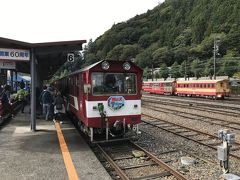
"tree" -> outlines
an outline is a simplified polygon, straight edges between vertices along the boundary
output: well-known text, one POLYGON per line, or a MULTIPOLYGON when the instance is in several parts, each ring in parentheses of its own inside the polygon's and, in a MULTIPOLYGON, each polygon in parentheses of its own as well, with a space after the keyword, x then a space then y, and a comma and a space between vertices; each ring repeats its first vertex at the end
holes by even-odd
POLYGON ((140 51, 140 47, 136 44, 132 45, 124 45, 122 50, 122 54, 120 55, 120 59, 123 60, 131 60, 131 59, 136 57, 136 56, 139 52, 140 51))
POLYGON ((166 64, 164 63, 163 63, 160 68, 159 73, 160 78, 164 78, 164 80, 168 78, 169 76, 169 70, 166 64))
MULTIPOLYGON (((220 55, 217 58, 228 56, 229 57, 240 57, 240 42, 239 17, 240 1, 232 0, 203 0, 199 1, 195 0, 165 0, 165 2, 150 10, 143 14, 138 15, 126 21, 115 24, 108 30, 94 41, 90 40, 84 51, 84 61, 88 64, 95 62, 101 59, 109 58, 114 59, 128 59, 135 58, 136 62, 143 68, 152 66, 159 67, 163 62, 170 68, 176 61, 180 66, 180 71, 182 75, 190 75, 192 72, 186 72, 190 69, 188 64, 191 64, 192 60, 197 59, 201 61, 206 61, 213 57, 213 42, 216 37, 220 38, 219 51, 220 55), (182 62, 187 59, 186 67, 182 62), (131 46, 140 47, 135 48, 131 46)), ((204 74, 211 75, 211 67, 204 68, 204 74)), ((235 71, 237 69, 231 69, 235 71)))
POLYGON ((110 59, 119 60, 121 55, 123 51, 124 45, 120 44, 116 46, 109 52, 108 51, 107 58, 110 59))
POLYGON ((196 59, 192 61, 191 66, 191 71, 197 79, 200 77, 202 70, 200 62, 199 64, 199 59, 196 59))
POLYGON ((213 65, 214 67, 213 63, 213 59, 209 59, 205 65, 203 73, 205 76, 209 76, 211 79, 212 77, 214 73, 213 65))
POLYGON ((179 72, 181 77, 185 77, 186 80, 187 76, 188 78, 190 74, 188 61, 186 60, 184 60, 181 64, 179 70, 179 72))
POLYGON ((169 62, 171 63, 172 58, 171 54, 168 49, 167 47, 162 47, 154 51, 152 55, 154 62, 157 62, 159 64, 166 63, 164 64, 169 64, 169 62))
POLYGON ((98 61, 99 60, 95 54, 93 53, 88 53, 86 54, 85 52, 84 56, 85 64, 88 65, 92 64, 98 61))
POLYGON ((138 42, 139 45, 143 48, 147 48, 151 43, 151 35, 147 34, 143 34, 145 35, 141 36, 138 42))
POLYGON ((156 80, 160 78, 159 72, 156 72, 154 75, 154 77, 156 80))
POLYGON ((233 77, 235 77, 239 79, 240 79, 240 70, 239 68, 239 72, 234 73, 233 77))
POLYGON ((137 55, 135 60, 136 64, 143 68, 147 67, 151 67, 152 65, 152 61, 151 52, 150 52, 147 50, 144 51, 137 55))
POLYGON ((146 78, 146 80, 150 78, 151 77, 151 73, 149 68, 147 66, 145 69, 144 67, 143 76, 145 80, 146 78))
POLYGON ((233 60, 225 59, 223 59, 223 63, 222 61, 221 66, 218 72, 218 75, 222 76, 223 75, 227 76, 232 77, 234 73, 238 71, 238 62, 233 60))
POLYGON ((171 76, 176 79, 177 78, 180 76, 179 68, 180 68, 179 64, 176 62, 171 66, 171 70, 170 73, 171 71, 171 76))

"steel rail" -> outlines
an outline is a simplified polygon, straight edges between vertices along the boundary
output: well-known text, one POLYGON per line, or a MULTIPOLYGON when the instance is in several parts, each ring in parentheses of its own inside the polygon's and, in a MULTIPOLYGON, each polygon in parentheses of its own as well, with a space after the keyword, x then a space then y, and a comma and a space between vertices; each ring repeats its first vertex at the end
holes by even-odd
POLYGON ((214 101, 206 101, 206 99, 199 98, 195 98, 191 97, 192 98, 187 98, 175 96, 162 96, 158 94, 143 94, 142 98, 143 97, 151 97, 160 99, 164 101, 181 102, 190 103, 194 103, 202 105, 210 105, 209 102, 211 103, 212 102, 216 104, 210 104, 213 106, 218 107, 220 108, 225 107, 230 104, 232 106, 228 109, 236 110, 239 110, 240 108, 232 107, 235 105, 240 105, 239 100, 233 100, 229 101, 225 100, 221 101, 220 100, 214 101), (237 102, 238 103, 233 103, 233 102, 237 102), (218 103, 222 103, 222 105, 220 104, 218 103))
MULTIPOLYGON (((141 121, 143 122, 150 125, 161 129, 176 135, 184 138, 195 142, 204 146, 206 146, 212 149, 217 150, 217 148, 211 145, 200 142, 202 141, 196 140, 194 139, 180 134, 164 128, 154 124, 147 122, 143 120, 141 121)), ((169 122, 153 116, 145 114, 143 114, 141 115, 147 116, 151 118, 158 119, 156 120, 162 121, 166 123, 181 127, 197 133, 200 135, 202 135, 200 134, 206 135, 210 137, 213 137, 214 139, 218 139, 217 137, 211 134, 194 129, 180 125, 180 124, 169 122)), ((239 160, 240 160, 240 156, 235 155, 231 153, 230 152, 230 156, 231 156, 239 160)), ((240 145, 240 142, 236 141, 235 144, 240 145)))
MULTIPOLYGON (((149 152, 133 142, 129 140, 128 142, 134 147, 137 149, 142 151, 156 163, 153 163, 157 165, 167 171, 166 174, 167 175, 169 175, 168 172, 175 177, 180 180, 186 180, 186 179, 183 175, 172 168, 164 162, 159 159, 155 156, 153 155, 149 152)), ((114 161, 104 150, 101 146, 102 145, 97 144, 97 146, 101 151, 106 159, 114 169, 117 172, 121 179, 125 180, 129 180, 129 178, 123 170, 125 168, 121 169, 114 161)), ((165 173, 160 173, 160 174, 156 174, 156 177, 159 175, 163 176, 164 174, 165 173)), ((139 177, 141 179, 145 177, 139 177)), ((134 167, 138 167, 138 166, 132 166, 134 167)), ((149 165, 153 165, 151 164, 146 164, 149 165)), ((119 158, 116 159, 119 160, 119 158)), ((132 168, 130 167, 129 167, 130 169, 132 168)), ((140 165, 139 166, 140 167, 141 167, 140 165)))
MULTIPOLYGON (((234 129, 236 130, 240 130, 240 128, 230 126, 226 124, 221 124, 214 122, 212 122, 215 121, 217 121, 225 123, 233 124, 238 125, 240 126, 240 123, 231 121, 218 119, 216 118, 210 117, 199 115, 197 115, 193 113, 185 112, 177 110, 170 110, 167 108, 162 107, 160 108, 168 111, 170 112, 167 112, 168 113, 174 114, 175 115, 174 111, 175 112, 180 113, 184 113, 189 115, 198 116, 196 117, 206 118, 212 120, 213 120, 213 121, 210 122, 205 120, 200 119, 196 119, 195 117, 195 120, 204 122, 217 125, 224 126, 228 128, 234 129)), ((187 119, 191 118, 183 115, 178 114, 178 116, 185 118, 189 118, 187 119)), ((159 108, 158 106, 150 105, 155 108, 159 108)), ((163 111, 163 110, 156 110, 158 111, 165 113, 167 113, 163 111)), ((157 111, 155 110, 157 109, 149 108, 148 106, 148 109, 151 109, 157 111)), ((145 105, 143 104, 142 104, 143 106, 145 105)))
POLYGON ((122 169, 120 169, 120 168, 112 159, 102 148, 99 144, 96 144, 99 149, 100 149, 103 154, 103 155, 115 170, 121 178, 123 180, 129 180, 129 179, 122 169))
POLYGON ((186 180, 186 177, 185 177, 181 174, 172 168, 162 161, 152 154, 146 150, 142 148, 138 145, 131 141, 131 143, 145 153, 155 162, 161 167, 168 171, 172 174, 173 174, 173 176, 180 180, 186 180))
MULTIPOLYGON (((201 104, 199 107, 199 103, 190 103, 191 104, 195 104, 198 106, 189 106, 189 103, 185 103, 179 102, 174 103, 172 102, 157 100, 153 98, 147 98, 149 99, 142 98, 143 102, 152 102, 156 103, 157 102, 161 102, 161 104, 172 106, 179 107, 188 107, 190 109, 203 111, 210 112, 214 112, 219 114, 226 115, 234 117, 236 117, 240 116, 240 113, 234 112, 229 111, 220 109, 218 107, 214 108, 214 105, 211 105, 211 107, 207 106, 207 104, 201 104), (217 108, 219 109, 216 109, 217 108)), ((234 110, 230 109, 228 110, 236 111, 238 110, 234 110)), ((240 109, 240 108, 238 109, 239 111, 240 109)))

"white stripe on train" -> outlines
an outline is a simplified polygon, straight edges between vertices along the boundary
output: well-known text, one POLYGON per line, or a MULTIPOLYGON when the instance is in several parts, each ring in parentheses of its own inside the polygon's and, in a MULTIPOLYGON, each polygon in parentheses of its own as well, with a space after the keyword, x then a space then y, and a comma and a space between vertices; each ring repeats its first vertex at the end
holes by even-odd
POLYGON ((141 115, 141 100, 125 100, 125 104, 121 109, 115 110, 114 110, 109 107, 108 106, 107 101, 86 101, 86 110, 87 118, 101 117, 100 116, 98 109, 94 108, 98 106, 98 103, 103 103, 104 107, 105 112, 106 110, 106 115, 109 116, 119 116, 136 115, 141 115))

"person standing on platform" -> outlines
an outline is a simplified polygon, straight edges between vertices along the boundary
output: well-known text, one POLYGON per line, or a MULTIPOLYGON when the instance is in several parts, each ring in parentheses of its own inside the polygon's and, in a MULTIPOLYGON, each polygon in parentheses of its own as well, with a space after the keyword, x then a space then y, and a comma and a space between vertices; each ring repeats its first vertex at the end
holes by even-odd
POLYGON ((8 85, 5 85, 0 95, 1 99, 1 103, 4 104, 9 104, 10 102, 10 95, 9 90, 10 92, 9 87, 8 85))
POLYGON ((40 104, 41 105, 42 113, 44 116, 43 105, 42 98, 44 93, 47 91, 47 86, 43 86, 43 89, 39 97, 38 96, 40 104))
POLYGON ((54 123, 57 120, 61 121, 59 122, 62 123, 63 121, 63 120, 65 112, 64 100, 63 97, 62 97, 60 92, 57 92, 57 94, 54 101, 53 106, 54 104, 54 123))
POLYGON ((45 115, 45 120, 49 120, 50 116, 50 109, 51 107, 53 102, 53 98, 51 92, 50 93, 50 88, 48 87, 47 89, 42 95, 43 111, 44 117, 45 115))
POLYGON ((21 105, 21 112, 24 113, 24 109, 26 104, 26 101, 27 91, 24 90, 25 84, 20 84, 20 88, 17 92, 15 99, 19 101, 21 105))
POLYGON ((10 87, 9 85, 5 85, 0 95, 0 101, 3 107, 3 109, 5 109, 6 114, 9 113, 11 113, 11 109, 10 98, 10 87))
POLYGON ((20 85, 20 89, 22 86, 24 90, 25 87, 25 84, 23 80, 21 80, 20 85))

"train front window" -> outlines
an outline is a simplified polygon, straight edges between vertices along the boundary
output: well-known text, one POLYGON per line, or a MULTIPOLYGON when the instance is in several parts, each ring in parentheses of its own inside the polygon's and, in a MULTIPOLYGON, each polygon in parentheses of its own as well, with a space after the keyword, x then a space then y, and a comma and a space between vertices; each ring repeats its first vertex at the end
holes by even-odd
POLYGON ((92 90, 94 95, 109 94, 136 94, 136 74, 130 73, 93 73, 92 76, 92 90))

